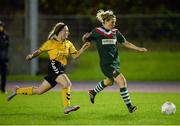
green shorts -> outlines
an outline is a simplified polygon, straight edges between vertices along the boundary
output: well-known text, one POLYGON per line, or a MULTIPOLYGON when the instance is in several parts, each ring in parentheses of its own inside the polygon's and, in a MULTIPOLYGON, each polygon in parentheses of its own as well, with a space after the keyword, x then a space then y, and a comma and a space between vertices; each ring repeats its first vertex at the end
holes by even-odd
POLYGON ((105 76, 106 76, 111 79, 115 78, 116 77, 120 74, 120 69, 119 64, 111 64, 109 65, 101 65, 101 70, 105 76))

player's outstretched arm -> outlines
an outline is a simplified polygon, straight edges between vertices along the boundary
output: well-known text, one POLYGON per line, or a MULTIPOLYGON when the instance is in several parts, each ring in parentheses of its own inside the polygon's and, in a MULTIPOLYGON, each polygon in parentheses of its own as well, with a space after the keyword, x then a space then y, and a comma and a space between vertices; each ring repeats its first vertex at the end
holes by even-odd
POLYGON ((133 44, 127 41, 122 44, 127 48, 133 49, 141 52, 145 52, 149 51, 145 48, 136 46, 133 44))
POLYGON ((90 42, 85 42, 79 51, 76 52, 78 53, 72 54, 72 57, 75 59, 79 57, 86 49, 90 47, 90 42))
POLYGON ((27 55, 26 58, 26 60, 30 60, 36 57, 41 54, 42 51, 38 49, 39 50, 36 50, 32 53, 27 55))
POLYGON ((82 41, 84 42, 88 42, 88 38, 91 34, 92 33, 87 33, 89 32, 85 33, 82 37, 82 41))

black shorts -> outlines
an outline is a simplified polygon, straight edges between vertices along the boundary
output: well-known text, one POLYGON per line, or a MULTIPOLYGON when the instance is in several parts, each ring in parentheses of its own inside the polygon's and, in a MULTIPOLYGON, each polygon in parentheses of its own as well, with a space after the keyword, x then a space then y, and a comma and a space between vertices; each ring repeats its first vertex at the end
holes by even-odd
POLYGON ((45 80, 49 82, 52 87, 53 87, 58 83, 55 81, 58 75, 66 73, 65 72, 65 66, 59 62, 54 60, 52 60, 49 62, 48 69, 48 74, 45 78, 45 80))
POLYGON ((106 65, 101 65, 101 70, 105 76, 109 78, 114 80, 114 78, 118 76, 120 73, 120 69, 119 64, 108 64, 106 65))

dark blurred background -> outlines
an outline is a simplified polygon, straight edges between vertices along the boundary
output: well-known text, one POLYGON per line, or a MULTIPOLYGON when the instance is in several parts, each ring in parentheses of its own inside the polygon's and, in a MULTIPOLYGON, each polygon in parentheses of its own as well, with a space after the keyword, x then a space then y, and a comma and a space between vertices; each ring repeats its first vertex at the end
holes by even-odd
MULTIPOLYGON (((96 18, 95 19, 96 14, 99 9, 109 10, 113 10, 117 17, 117 27, 128 40, 133 42, 140 46, 145 46, 151 50, 158 50, 179 51, 180 39, 180 0, 102 0, 82 0, 37 0, 38 12, 38 23, 37 27, 38 39, 38 47, 44 42, 45 42, 50 31, 55 24, 60 21, 66 23, 69 27, 71 33, 70 38, 74 43, 74 45, 78 48, 82 45, 81 36, 86 32, 90 31, 95 27, 100 25, 96 18)), ((25 57, 30 51, 30 40, 33 39, 28 37, 29 33, 27 29, 29 26, 27 25, 29 17, 29 0, 0 0, 0 20, 4 21, 6 25, 6 29, 9 34, 10 38, 10 58, 9 67, 10 65, 9 74, 27 74, 31 73, 31 69, 30 64, 24 62, 25 57)), ((35 73, 39 74, 43 73, 44 59, 40 58, 38 61, 39 66, 35 73)))

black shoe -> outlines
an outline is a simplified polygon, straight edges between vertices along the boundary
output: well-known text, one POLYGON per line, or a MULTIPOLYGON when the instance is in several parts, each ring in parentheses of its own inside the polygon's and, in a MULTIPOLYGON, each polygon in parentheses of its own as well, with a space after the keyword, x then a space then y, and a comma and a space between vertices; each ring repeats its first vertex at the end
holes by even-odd
POLYGON ((94 91, 92 90, 90 90, 88 91, 91 103, 94 104, 95 94, 94 96, 94 91))
POLYGON ((130 113, 132 113, 137 110, 137 107, 132 105, 132 107, 131 105, 128 109, 130 113))

